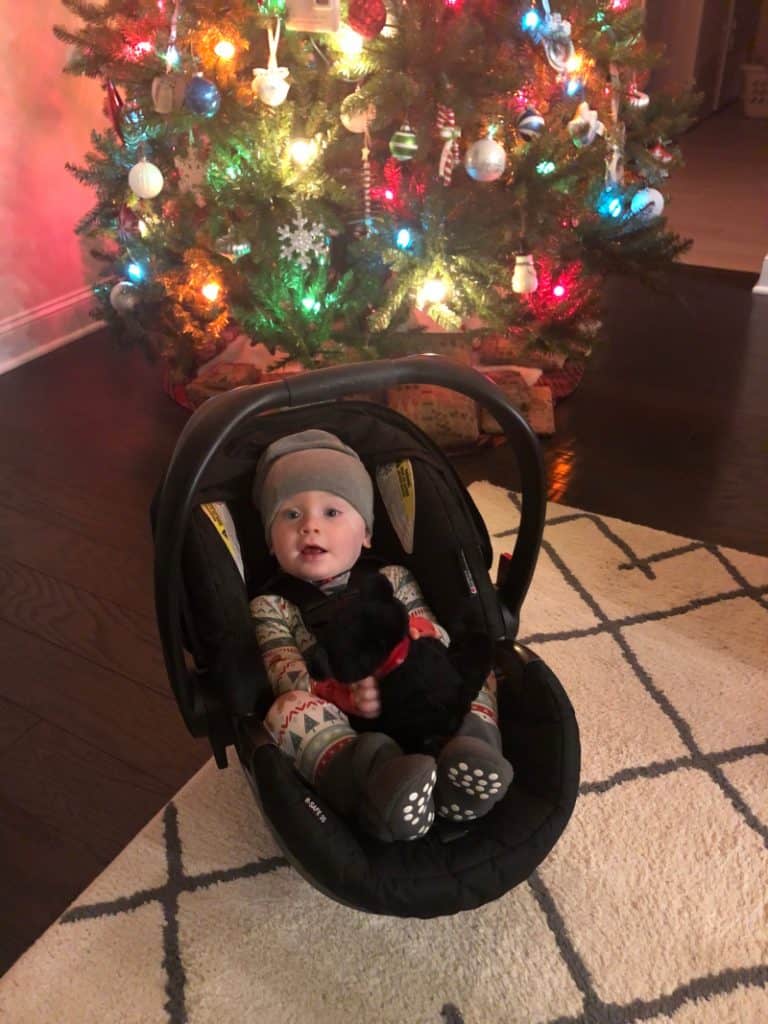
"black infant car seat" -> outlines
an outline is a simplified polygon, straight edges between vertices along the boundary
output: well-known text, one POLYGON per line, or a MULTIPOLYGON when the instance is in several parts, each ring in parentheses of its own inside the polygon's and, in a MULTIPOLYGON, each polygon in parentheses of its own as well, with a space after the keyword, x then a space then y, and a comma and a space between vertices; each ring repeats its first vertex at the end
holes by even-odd
POLYGON ((520 611, 538 556, 546 508, 542 462, 536 436, 499 389, 481 374, 438 357, 423 356, 312 371, 280 382, 239 388, 209 400, 191 417, 179 440, 154 506, 156 611, 169 679, 185 723, 193 735, 208 737, 220 768, 227 764, 226 748, 233 744, 269 825, 288 859, 313 885, 336 900, 364 911, 401 916, 432 917, 481 906, 527 878, 550 851, 568 822, 577 796, 580 766, 579 730, 566 692, 542 660, 515 641, 520 611), (374 555, 409 567, 419 581, 429 604, 449 631, 468 605, 496 642, 500 722, 504 751, 516 771, 508 793, 485 818, 461 827, 438 819, 428 836, 414 843, 382 844, 341 818, 297 775, 288 759, 272 745, 253 745, 249 725, 262 718, 272 699, 251 628, 248 603, 275 570, 250 493, 255 465, 262 450, 277 437, 313 426, 329 430, 356 449, 372 476, 411 469, 416 507, 412 551, 390 500, 384 505, 381 484, 376 488, 374 555), (492 556, 488 533, 475 505, 441 450, 410 421, 382 405, 340 398, 411 383, 446 386, 482 403, 503 426, 519 466, 522 510, 515 548, 496 587, 489 578, 492 556))

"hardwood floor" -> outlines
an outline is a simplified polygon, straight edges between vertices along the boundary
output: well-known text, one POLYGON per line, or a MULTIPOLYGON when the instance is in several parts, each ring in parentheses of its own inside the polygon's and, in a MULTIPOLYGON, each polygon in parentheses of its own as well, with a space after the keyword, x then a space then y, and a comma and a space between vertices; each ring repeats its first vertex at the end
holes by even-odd
MULTIPOLYGON (((592 357, 579 389, 558 407, 556 437, 543 442, 551 499, 691 537, 768 555, 768 297, 751 295, 756 275, 679 266, 671 274, 669 294, 656 294, 628 281, 611 281, 606 293, 607 342, 592 357)), ((492 461, 483 454, 460 459, 457 466, 465 481, 485 478, 501 484, 515 477, 509 453, 500 448, 492 461)))
MULTIPOLYGON (((161 392, 158 372, 134 352, 118 351, 104 334, 89 337, 0 378, 0 878, 0 971, 7 968, 209 756, 206 744, 187 737, 168 690, 154 627, 148 504, 187 416, 161 392)), ((544 444, 552 499, 702 539, 768 555, 768 356, 768 299, 751 297, 752 276, 680 267, 673 273, 670 294, 657 297, 630 283, 612 284, 606 291, 611 342, 595 355, 579 390, 558 408, 558 435, 544 444)), ((508 451, 502 448, 457 459, 460 475, 515 485, 508 451)))

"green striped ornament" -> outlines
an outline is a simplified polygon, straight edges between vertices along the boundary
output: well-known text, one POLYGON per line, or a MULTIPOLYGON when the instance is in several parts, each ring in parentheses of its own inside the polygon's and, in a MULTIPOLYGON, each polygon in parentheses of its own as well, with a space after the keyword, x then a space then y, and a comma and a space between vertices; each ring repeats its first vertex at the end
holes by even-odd
POLYGON ((392 155, 397 161, 406 161, 412 159, 415 155, 418 149, 418 145, 415 134, 409 124, 405 123, 392 135, 389 144, 389 148, 392 155))

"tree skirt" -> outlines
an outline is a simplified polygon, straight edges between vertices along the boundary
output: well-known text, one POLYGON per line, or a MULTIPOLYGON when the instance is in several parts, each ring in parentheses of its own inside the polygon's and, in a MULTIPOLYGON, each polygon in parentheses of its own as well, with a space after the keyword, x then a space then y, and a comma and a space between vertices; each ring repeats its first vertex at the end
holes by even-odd
MULTIPOLYGON (((285 865, 238 768, 204 767, 0 982, 0 1019, 19 1024, 216 1023, 262 1021, 268 1024, 515 1024, 589 1022, 672 1024, 764 1024, 768 1019, 768 934, 765 899, 768 888, 768 685, 768 559, 690 541, 613 519, 550 504, 541 558, 523 616, 521 638, 543 656, 567 687, 583 732, 583 780, 573 819, 559 843, 528 882, 479 910, 424 922, 369 916, 332 903, 285 865)), ((518 513, 514 495, 481 483, 471 490, 489 526, 497 553, 512 547, 518 513)))
POLYGON ((551 390, 553 399, 555 403, 559 402, 568 397, 576 390, 584 376, 586 366, 584 362, 567 361, 563 367, 554 367, 545 369, 539 379, 538 384, 548 386, 551 390))

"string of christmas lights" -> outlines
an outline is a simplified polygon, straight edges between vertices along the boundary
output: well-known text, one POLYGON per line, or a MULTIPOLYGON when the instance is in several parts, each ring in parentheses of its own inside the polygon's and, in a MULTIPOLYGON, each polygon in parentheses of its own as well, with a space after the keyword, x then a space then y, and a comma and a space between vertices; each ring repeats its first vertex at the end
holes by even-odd
POLYGON ((73 172, 99 192, 99 204, 80 227, 102 246, 106 277, 96 292, 106 314, 125 335, 163 353, 178 374, 192 375, 229 330, 257 330, 313 366, 332 352, 391 351, 394 344, 424 347, 423 327, 474 337, 485 332, 523 331, 532 346, 557 347, 583 358, 580 322, 594 323, 594 271, 656 272, 682 251, 683 243, 665 229, 663 185, 679 155, 671 140, 689 123, 689 98, 649 96, 642 78, 651 61, 642 38, 643 6, 630 0, 570 0, 567 17, 547 0, 504 11, 482 0, 350 0, 349 4, 275 0, 135 0, 101 10, 62 0, 85 24, 77 33, 58 27, 55 34, 77 48, 70 71, 102 75, 111 127, 95 136, 95 153, 73 172), (311 247, 286 258, 285 240, 298 237, 297 215, 318 228, 311 247))

